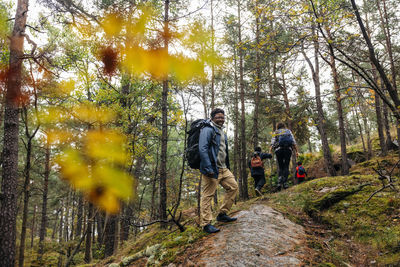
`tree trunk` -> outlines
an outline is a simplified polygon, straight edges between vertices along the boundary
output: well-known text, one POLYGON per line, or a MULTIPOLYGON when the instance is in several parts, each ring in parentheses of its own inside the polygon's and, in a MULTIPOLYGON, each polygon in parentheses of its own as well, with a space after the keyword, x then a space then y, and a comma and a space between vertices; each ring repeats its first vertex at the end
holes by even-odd
POLYGON ((355 119, 356 117, 356 122, 359 129, 361 139, 363 148, 364 155, 366 156, 367 159, 367 149, 365 143, 364 135, 362 129, 362 128, 358 114, 355 108, 353 106, 353 112, 355 119))
MULTIPOLYGON (((340 89, 339 79, 337 71, 336 64, 334 56, 334 51, 331 46, 327 46, 330 48, 330 65, 332 73, 333 80, 334 86, 336 104, 338 116, 339 128, 340 139, 341 149, 341 175, 349 175, 349 168, 347 155, 346 142, 345 127, 344 123, 342 103, 340 89)), ((333 39, 332 38, 330 30, 327 26, 326 29, 329 39, 333 39)))
POLYGON ((74 236, 75 226, 74 224, 75 220, 75 214, 76 196, 75 191, 73 191, 72 194, 71 211, 71 225, 70 229, 69 240, 74 240, 74 236))
MULTIPOLYGON (((215 87, 215 68, 214 63, 211 63, 211 109, 212 111, 215 107, 215 90, 214 85, 215 87)), ((214 25, 213 6, 213 0, 211 0, 211 4, 210 2, 211 8, 211 44, 212 54, 214 55, 215 38, 214 37, 214 25)))
POLYGON ((92 203, 88 203, 88 209, 86 231, 86 235, 85 252, 84 259, 85 263, 90 263, 92 259, 92 224, 94 219, 93 218, 93 205, 92 203))
POLYGON ((100 245, 104 244, 103 243, 103 238, 104 220, 104 216, 102 212, 97 212, 96 214, 96 218, 97 224, 96 222, 98 236, 97 237, 97 243, 100 245))
POLYGON ((116 234, 116 230, 118 222, 118 217, 114 215, 108 215, 108 219, 106 222, 104 237, 105 249, 105 257, 109 257, 109 256, 113 255, 114 252, 116 248, 115 245, 116 234))
POLYGON ((366 143, 367 141, 367 152, 366 156, 367 160, 370 160, 372 156, 372 150, 370 134, 370 129, 368 123, 367 115, 365 111, 365 108, 367 107, 363 107, 359 106, 359 108, 362 118, 364 126, 364 130, 365 130, 367 138, 366 143), (362 109, 364 110, 361 110, 362 109))
MULTIPOLYGON (((267 74, 268 80, 269 92, 270 94, 269 99, 271 102, 272 103, 274 99, 274 85, 271 73, 271 65, 269 59, 266 64, 267 64, 267 74)), ((272 128, 275 132, 277 126, 277 122, 274 115, 273 117, 272 115, 272 128)), ((273 65, 275 66, 275 59, 273 65)), ((272 25, 272 22, 271 23, 272 25)))
POLYGON ((384 103, 383 103, 382 107, 384 118, 383 123, 384 121, 384 125, 386 136, 386 144, 389 150, 392 146, 392 139, 390 131, 389 114, 388 108, 386 104, 384 103))
MULTIPOLYGON (((158 145, 157 144, 156 161, 156 165, 154 169, 154 174, 152 183, 152 187, 151 206, 151 216, 149 216, 153 219, 156 219, 156 211, 155 213, 156 207, 156 200, 155 200, 157 188, 157 176, 158 172, 159 156, 159 145, 158 145)), ((158 143, 159 144, 159 141, 158 143)))
POLYGON ((202 88, 202 99, 204 115, 204 118, 208 118, 208 112, 207 101, 206 86, 203 82, 201 86, 202 88))
POLYGON ((201 217, 201 212, 200 214, 201 209, 201 205, 200 207, 201 201, 201 194, 202 178, 202 174, 200 174, 198 187, 197 190, 198 188, 197 197, 197 208, 198 220, 200 223, 201 217))
MULTIPOLYGON (((382 28, 385 36, 386 48, 389 57, 391 74, 391 82, 393 86, 393 90, 397 93, 397 73, 395 65, 395 62, 393 54, 390 26, 387 10, 386 4, 386 0, 381 0, 377 0, 377 3, 380 16, 381 20, 382 28), (382 1, 383 5, 383 11, 382 13, 380 2, 382 1)), ((396 126, 397 132, 398 142, 400 145, 400 118, 396 116, 397 120, 397 128, 396 126)), ((399 149, 400 151, 400 147, 399 145, 399 149)), ((400 154, 399 152, 399 156, 400 158, 400 154)))
POLYGON ((32 138, 36 135, 37 129, 31 136, 28 128, 28 124, 27 111, 24 107, 25 129, 25 133, 27 137, 26 152, 26 163, 24 171, 24 177, 25 177, 23 190, 24 194, 24 201, 22 219, 21 234, 20 238, 19 259, 19 267, 23 267, 24 263, 24 258, 25 244, 27 225, 28 213, 30 193, 30 174, 31 166, 32 144, 32 138))
MULTIPOLYGON (((163 82, 162 103, 162 138, 161 153, 160 176, 160 188, 159 211, 159 218, 164 221, 168 220, 166 211, 167 209, 167 189, 166 185, 167 177, 167 157, 168 135, 168 77, 165 77, 163 82)), ((164 9, 165 7, 164 24, 164 48, 168 54, 169 39, 166 37, 169 36, 169 0, 165 0, 164 9)), ((166 224, 161 222, 161 227, 165 228, 166 224)))
POLYGON ((237 1, 238 7, 238 39, 239 45, 238 43, 239 55, 239 74, 240 84, 239 82, 240 87, 241 109, 241 132, 240 136, 241 146, 241 155, 240 159, 242 167, 241 168, 242 192, 242 199, 249 199, 248 191, 247 174, 246 143, 246 134, 245 136, 246 128, 245 111, 244 82, 243 55, 243 51, 241 37, 241 19, 240 15, 241 11, 241 7, 240 0, 237 1))
POLYGON ((81 236, 82 230, 83 212, 83 207, 84 203, 83 202, 83 198, 81 194, 79 194, 78 199, 77 216, 77 222, 75 236, 78 238, 82 237, 81 236))
POLYGON ((56 237, 57 228, 58 224, 58 218, 59 214, 61 211, 61 209, 58 209, 56 215, 56 219, 55 217, 54 222, 53 229, 51 238, 53 241, 56 237))
MULTIPOLYGON (((391 98, 393 104, 390 103, 380 89, 375 87, 374 89, 391 109, 391 110, 396 118, 396 121, 399 126, 400 122, 400 111, 398 108, 400 105, 400 100, 395 86, 395 82, 392 84, 386 74, 384 69, 378 60, 376 56, 375 50, 373 45, 369 37, 366 29, 362 20, 356 4, 355 0, 351 0, 352 7, 356 16, 359 26, 365 41, 368 47, 369 56, 370 60, 375 66, 384 85, 386 90, 391 98)), ((400 128, 397 126, 397 137, 400 141, 400 128)), ((400 152, 399 155, 400 158, 400 152)))
POLYGON ((132 217, 133 213, 133 204, 132 202, 128 202, 130 203, 123 204, 121 211, 121 216, 120 225, 121 230, 120 233, 120 238, 121 242, 128 240, 129 236, 130 228, 130 218, 132 217))
POLYGON ((3 156, 2 183, 1 187, 2 197, 0 208, 0 266, 15 266, 16 238, 17 197, 18 169, 19 111, 22 77, 22 65, 24 50, 24 38, 28 9, 28 0, 19 0, 16 9, 15 21, 10 41, 9 67, 6 88, 4 123, 3 156))
POLYGON ((59 237, 59 243, 63 242, 63 226, 64 220, 63 222, 64 218, 64 201, 63 198, 60 202, 60 210, 61 208, 60 216, 60 220, 59 220, 60 222, 58 231, 59 237))
MULTIPOLYGON (((382 114, 382 110, 381 101, 378 94, 375 92, 374 98, 375 100, 375 109, 377 126, 379 139, 381 150, 381 155, 386 157, 388 148, 387 147, 387 143, 385 142, 384 129, 384 124, 382 114)), ((375 71, 373 71, 374 76, 374 80, 375 78, 377 85, 378 83, 377 77, 375 71)))
POLYGON ((65 221, 64 228, 63 232, 64 234, 64 239, 67 243, 69 240, 69 223, 70 217, 69 213, 70 207, 71 193, 71 189, 68 190, 68 191, 66 203, 65 208, 65 218, 64 223, 65 221))
MULTIPOLYGON (((121 212, 121 227, 120 236, 121 242, 124 241, 128 240, 132 218, 134 214, 134 205, 133 201, 130 201, 130 202, 126 204, 123 212, 121 212)), ((136 181, 140 181, 139 180, 141 176, 142 169, 144 168, 144 163, 145 159, 143 156, 139 156, 137 160, 136 161, 136 166, 135 166, 133 175, 136 179, 136 181)), ((136 187, 137 186, 138 182, 134 182, 136 187)), ((135 193, 137 190, 135 187, 135 193)), ((140 210, 139 212, 136 214, 140 214, 140 210)))
POLYGON ((307 141, 309 152, 312 153, 313 153, 313 150, 310 138, 308 138, 308 143, 307 141))
POLYGON ((31 228, 31 249, 33 249, 34 243, 34 238, 36 230, 36 217, 37 207, 35 204, 34 208, 32 221, 31 228))
POLYGON ((241 172, 242 165, 240 164, 240 160, 241 150, 239 140, 239 107, 238 101, 239 97, 238 88, 237 62, 237 52, 236 43, 234 49, 233 47, 234 57, 234 81, 235 85, 234 100, 234 156, 234 174, 236 179, 238 179, 239 191, 239 196, 242 200, 243 196, 243 189, 241 176, 242 170, 241 172))
MULTIPOLYGON (((320 89, 319 66, 319 58, 318 60, 319 52, 319 44, 317 38, 314 37, 313 43, 314 47, 314 57, 315 65, 314 67, 307 55, 305 54, 304 49, 302 52, 304 57, 310 68, 312 73, 315 90, 315 95, 317 110, 317 128, 320 134, 324 159, 324 164, 327 171, 330 176, 336 176, 336 172, 334 168, 333 161, 330 150, 326 132, 325 121, 325 115, 324 115, 320 89)), ((316 36, 315 27, 312 23, 312 36, 316 36)))
POLYGON ((392 42, 391 38, 390 25, 388 18, 386 3, 386 0, 381 0, 377 0, 378 9, 380 16, 382 28, 385 36, 386 49, 388 53, 390 65, 391 75, 391 81, 393 85, 393 89, 397 92, 397 82, 396 84, 397 78, 397 74, 395 65, 395 61, 393 55, 392 42), (382 1, 383 5, 383 13, 382 11, 380 3, 382 1))
MULTIPOLYGON (((293 126, 292 117, 290 109, 290 105, 289 100, 286 83, 284 70, 282 70, 282 84, 280 84, 277 78, 276 73, 276 62, 274 62, 274 68, 273 66, 274 72, 274 77, 275 83, 281 90, 283 97, 285 108, 285 113, 284 120, 290 130, 293 131, 293 126)), ((296 154, 292 152, 291 159, 292 164, 291 173, 295 173, 296 169, 296 154)), ((296 180, 295 175, 292 175, 292 183, 296 185, 296 180)))
POLYGON ((260 42, 260 15, 258 9, 259 7, 258 0, 256 0, 255 3, 255 10, 254 10, 256 18, 255 20, 256 32, 256 78, 255 76, 256 89, 254 101, 255 105, 254 107, 253 124, 253 145, 254 147, 258 146, 258 134, 259 128, 258 124, 259 116, 260 97, 261 81, 262 70, 261 69, 261 60, 260 51, 261 47, 260 42))
MULTIPOLYGON (((377 126, 382 156, 386 156, 387 154, 387 143, 386 145, 383 129, 382 111, 381 102, 379 96, 379 94, 375 91, 374 97, 375 99, 375 109, 377 121, 377 126)), ((375 65, 371 62, 372 73, 374 81, 377 86, 380 84, 375 65)), ((369 21, 367 13, 365 16, 366 26, 367 33, 370 38, 371 36, 371 31, 369 25, 369 21)), ((379 11, 381 16, 381 21, 383 25, 383 22, 381 11, 379 5, 379 0, 377 2, 379 11)), ((384 25, 383 27, 385 30, 384 25)), ((386 31, 385 34, 386 36, 386 31)))
MULTIPOLYGON (((185 170, 185 165, 186 161, 184 153, 181 154, 183 154, 182 159, 182 164, 181 171, 179 179, 179 187, 177 199, 176 204, 174 210, 174 218, 180 205, 182 192, 183 184, 183 177, 185 170)), ((188 112, 190 103, 185 103, 183 95, 182 98, 183 108, 185 120, 184 137, 184 147, 186 150, 187 144, 187 139, 188 121, 187 114, 188 112)))

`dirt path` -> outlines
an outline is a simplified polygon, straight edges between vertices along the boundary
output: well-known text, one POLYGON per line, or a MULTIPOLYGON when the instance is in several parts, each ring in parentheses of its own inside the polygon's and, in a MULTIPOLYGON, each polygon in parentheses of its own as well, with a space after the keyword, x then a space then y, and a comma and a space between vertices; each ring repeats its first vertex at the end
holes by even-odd
POLYGON ((238 218, 236 222, 227 224, 219 225, 221 232, 207 236, 192 249, 184 254, 184 262, 180 266, 208 266, 212 267, 216 266, 220 267, 225 266, 245 267, 252 266, 300 266, 302 262, 301 259, 304 253, 302 249, 302 244, 304 236, 304 230, 302 226, 298 225, 283 217, 280 213, 265 205, 259 204, 254 204, 249 210, 241 211, 234 216, 238 218))

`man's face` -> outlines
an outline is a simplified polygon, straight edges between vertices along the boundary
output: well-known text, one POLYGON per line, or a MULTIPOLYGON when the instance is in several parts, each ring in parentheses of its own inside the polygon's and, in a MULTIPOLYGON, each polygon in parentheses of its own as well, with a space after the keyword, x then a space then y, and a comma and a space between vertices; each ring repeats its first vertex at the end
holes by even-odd
POLYGON ((214 123, 220 126, 222 126, 224 124, 225 118, 224 114, 222 113, 217 113, 212 120, 214 123))

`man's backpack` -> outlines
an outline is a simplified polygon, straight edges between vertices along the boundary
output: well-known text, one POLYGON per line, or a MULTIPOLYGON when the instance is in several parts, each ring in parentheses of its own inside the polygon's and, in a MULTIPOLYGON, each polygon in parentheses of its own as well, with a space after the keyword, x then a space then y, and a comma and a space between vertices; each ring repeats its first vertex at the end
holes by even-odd
POLYGON ((298 175, 302 176, 305 175, 306 172, 304 167, 300 165, 299 167, 298 165, 298 171, 297 169, 298 175))
POLYGON ((291 132, 283 132, 283 133, 279 135, 279 137, 278 141, 279 147, 284 148, 289 148, 293 146, 294 145, 294 141, 293 136, 289 133, 291 132))
POLYGON ((259 155, 256 155, 252 157, 251 162, 251 167, 254 168, 259 167, 263 167, 263 163, 259 155))
POLYGON ((199 142, 199 138, 201 129, 205 126, 206 119, 199 119, 194 121, 191 123, 190 130, 186 133, 188 133, 187 142, 187 147, 185 152, 185 156, 189 166, 194 169, 199 169, 200 167, 200 163, 199 142))

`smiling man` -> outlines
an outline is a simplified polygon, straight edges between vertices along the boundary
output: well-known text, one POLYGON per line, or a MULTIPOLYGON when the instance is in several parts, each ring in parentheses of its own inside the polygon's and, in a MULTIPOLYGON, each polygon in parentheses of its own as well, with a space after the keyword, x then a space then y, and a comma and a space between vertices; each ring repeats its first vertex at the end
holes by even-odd
POLYGON ((236 220, 236 218, 229 217, 227 213, 233 205, 238 190, 238 186, 233 175, 229 169, 228 144, 226 135, 223 131, 223 126, 225 119, 225 115, 224 110, 217 108, 211 112, 211 119, 207 121, 205 127, 201 130, 199 139, 200 167, 200 171, 202 174, 202 193, 200 206, 201 206, 201 219, 200 224, 205 232, 210 233, 214 233, 220 230, 211 224, 212 218, 211 203, 218 184, 220 184, 226 191, 224 199, 217 217, 217 221, 224 222, 231 222, 236 220))

